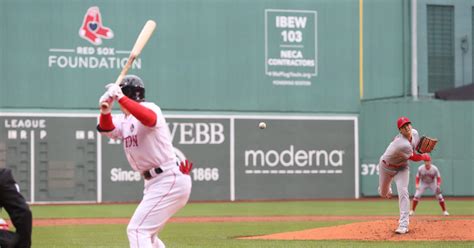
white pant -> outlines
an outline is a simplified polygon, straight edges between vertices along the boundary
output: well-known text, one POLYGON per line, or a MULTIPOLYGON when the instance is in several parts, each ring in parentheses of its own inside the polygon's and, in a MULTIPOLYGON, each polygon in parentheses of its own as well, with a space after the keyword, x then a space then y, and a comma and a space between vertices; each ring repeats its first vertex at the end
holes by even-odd
POLYGON ((438 187, 436 183, 434 182, 427 184, 421 182, 418 189, 416 191, 414 197, 415 200, 419 200, 426 189, 431 189, 431 190, 435 195, 437 199, 441 202, 445 200, 444 199, 441 193, 437 194, 436 191, 436 190, 438 187))
POLYGON ((127 231, 130 247, 137 248, 164 248, 165 246, 161 240, 157 236, 158 232, 162 230, 167 220, 186 204, 189 198, 191 191, 191 177, 180 172, 178 166, 174 166, 173 168, 169 169, 149 180, 145 180, 144 196, 134 213, 127 227, 127 231))
POLYGON ((408 189, 409 179, 409 166, 404 167, 400 170, 394 170, 388 167, 380 161, 379 165, 379 192, 380 196, 385 198, 390 190, 392 179, 396 183, 399 201, 399 209, 400 213, 399 226, 404 227, 409 227, 409 216, 410 202, 408 189))

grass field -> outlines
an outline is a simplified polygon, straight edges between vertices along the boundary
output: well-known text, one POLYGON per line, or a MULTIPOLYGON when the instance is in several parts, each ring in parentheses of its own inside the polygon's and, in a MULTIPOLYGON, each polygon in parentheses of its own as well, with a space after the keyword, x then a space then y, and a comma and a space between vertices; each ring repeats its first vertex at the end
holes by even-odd
MULTIPOLYGON (((474 242, 400 242, 350 241, 276 241, 236 240, 235 237, 267 234, 343 224, 351 221, 286 221, 264 222, 218 222, 190 223, 170 222, 161 233, 160 237, 168 247, 317 247, 463 247, 474 247, 474 242)), ((377 215, 391 215, 396 219, 398 214, 398 202, 394 200, 363 200, 359 201, 305 201, 283 202, 248 202, 226 203, 190 203, 176 215, 176 217, 215 216, 322 216, 333 215, 354 216, 377 215)), ((33 247, 128 247, 128 242, 126 236, 126 224, 98 225, 34 226, 33 234, 33 247)), ((67 205, 45 206, 32 206, 33 214, 35 219, 58 218, 130 218, 137 204, 107 204, 105 205, 67 205)), ((470 215, 474 217, 474 200, 453 200, 447 199, 448 209, 453 216, 460 215, 470 215)), ((417 210, 417 215, 437 215, 441 213, 436 201, 427 199, 421 202, 417 210)))

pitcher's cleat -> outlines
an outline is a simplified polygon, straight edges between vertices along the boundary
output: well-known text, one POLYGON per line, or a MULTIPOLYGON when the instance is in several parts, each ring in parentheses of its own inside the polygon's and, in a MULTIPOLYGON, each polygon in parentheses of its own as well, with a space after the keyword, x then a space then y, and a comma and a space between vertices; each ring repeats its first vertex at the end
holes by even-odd
POLYGON ((395 232, 398 234, 405 234, 409 232, 409 229, 406 227, 398 227, 395 232))

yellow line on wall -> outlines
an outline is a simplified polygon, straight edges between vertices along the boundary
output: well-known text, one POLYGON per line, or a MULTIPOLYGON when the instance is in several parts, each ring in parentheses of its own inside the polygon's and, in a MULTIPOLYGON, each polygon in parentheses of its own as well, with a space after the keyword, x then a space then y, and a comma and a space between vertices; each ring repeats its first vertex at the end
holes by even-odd
POLYGON ((363 67, 363 0, 359 0, 359 81, 360 95, 360 99, 363 99, 364 93, 364 86, 363 67))

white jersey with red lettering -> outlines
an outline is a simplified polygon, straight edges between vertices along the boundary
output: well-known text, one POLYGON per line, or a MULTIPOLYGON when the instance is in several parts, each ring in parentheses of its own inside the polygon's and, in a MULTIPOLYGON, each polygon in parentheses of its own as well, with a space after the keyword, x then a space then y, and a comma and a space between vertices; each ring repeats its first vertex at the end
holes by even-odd
POLYGON ((172 164, 176 162, 176 157, 175 155, 170 132, 161 110, 156 104, 148 102, 140 103, 155 112, 157 116, 156 126, 152 127, 148 127, 144 125, 132 115, 127 116, 123 114, 113 116, 113 121, 115 128, 113 131, 104 134, 113 139, 122 139, 124 149, 127 159, 134 170, 140 172, 147 171, 153 168, 168 164, 172 164))
POLYGON ((132 168, 142 174, 147 171, 151 174, 152 178, 144 180, 144 185, 143 198, 134 213, 127 227, 127 231, 130 247, 157 247, 161 248, 165 247, 164 243, 158 238, 158 233, 164 226, 168 219, 186 204, 190 196, 192 184, 190 176, 182 173, 178 167, 170 133, 168 126, 160 108, 153 103, 147 102, 139 103, 157 113, 157 119, 156 124, 152 127, 145 126, 137 119, 132 115, 114 115, 112 119, 115 129, 109 132, 103 132, 101 133, 113 139, 122 139, 125 154, 132 168), (156 167, 162 168, 162 172, 155 172, 156 167))

